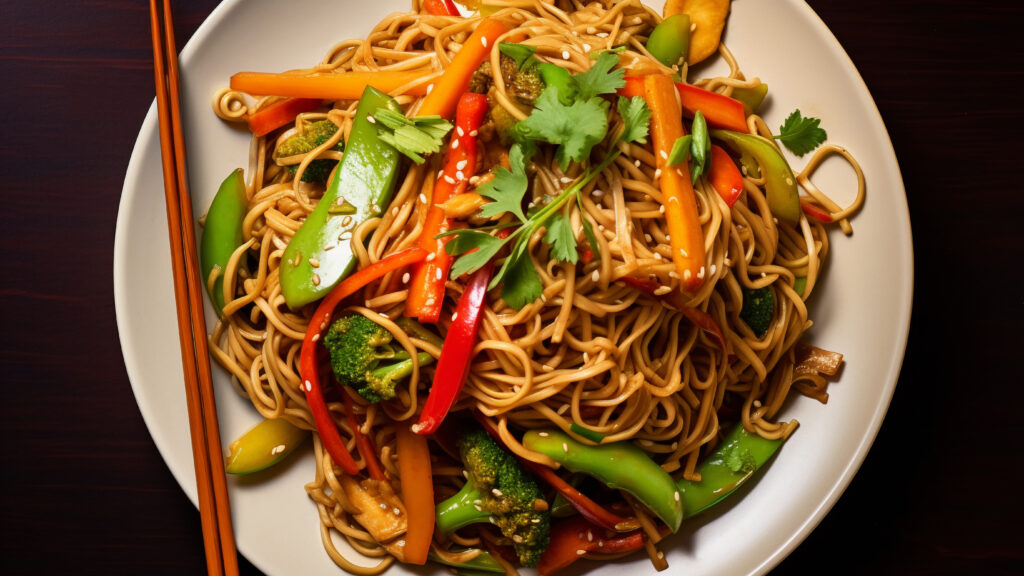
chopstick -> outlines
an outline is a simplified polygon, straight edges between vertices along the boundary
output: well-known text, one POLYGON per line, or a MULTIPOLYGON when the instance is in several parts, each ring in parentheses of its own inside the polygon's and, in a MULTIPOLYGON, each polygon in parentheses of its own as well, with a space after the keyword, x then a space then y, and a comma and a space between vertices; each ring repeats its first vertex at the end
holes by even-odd
POLYGON ((173 271, 176 306, 191 438, 199 500, 199 506, 208 575, 238 575, 237 556, 233 534, 214 395, 212 386, 203 306, 202 281, 198 263, 191 205, 185 167, 185 150, 181 124, 177 58, 169 0, 163 0, 162 12, 155 0, 150 0, 155 76, 166 206, 173 271))

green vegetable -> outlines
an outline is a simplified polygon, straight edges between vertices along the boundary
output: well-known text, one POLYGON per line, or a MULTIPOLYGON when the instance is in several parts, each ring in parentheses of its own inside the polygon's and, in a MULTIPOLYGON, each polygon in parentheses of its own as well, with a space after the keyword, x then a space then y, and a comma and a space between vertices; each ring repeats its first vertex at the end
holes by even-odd
MULTIPOLYGON (((242 244, 242 223, 248 207, 248 203, 242 169, 236 169, 222 182, 206 216, 201 237, 199 252, 202 276, 204 283, 215 268, 220 269, 222 273, 234 251, 242 244)), ((210 296, 219 315, 222 311, 225 301, 223 293, 223 273, 211 287, 210 296)))
POLYGON ((537 47, 514 43, 504 42, 499 43, 499 50, 501 54, 507 56, 512 59, 518 68, 523 68, 529 65, 534 64, 537 62, 533 57, 537 50, 537 47))
POLYGON ((766 189, 767 201, 774 216, 792 222, 799 221, 801 211, 796 179, 787 162, 775 147, 767 140, 758 136, 723 130, 711 130, 711 136, 723 142, 732 149, 741 154, 747 154, 757 162, 766 179, 766 189))
POLYGON ((722 442, 697 468, 701 478, 700 483, 680 479, 678 486, 687 519, 710 507, 723 499, 752 477, 754 473, 767 462, 782 444, 783 440, 768 440, 746 431, 741 422, 724 438, 722 442))
POLYGON ((570 431, 580 436, 596 443, 600 443, 604 439, 605 435, 580 425, 573 421, 570 426, 570 431))
POLYGON ((521 121, 517 129, 528 139, 550 143, 558 146, 555 155, 563 171, 567 170, 571 161, 581 162, 589 157, 591 149, 604 138, 608 128, 607 115, 608 101, 597 97, 575 101, 569 106, 562 104, 557 87, 549 86, 535 102, 536 109, 525 120, 521 121))
POLYGON ((822 144, 827 138, 827 132, 820 127, 820 119, 810 117, 804 118, 798 108, 791 114, 780 128, 780 134, 775 137, 794 153, 800 156, 812 151, 822 144))
POLYGON ((793 287, 794 291, 796 291, 798 295, 803 296, 806 288, 807 281, 807 277, 796 277, 794 281, 793 287))
POLYGON ((689 15, 684 13, 678 13, 664 20, 655 27, 648 39, 646 46, 647 50, 659 61, 666 66, 678 66, 683 64, 688 53, 689 48, 691 23, 689 15))
MULTIPOLYGON (((393 337, 390 332, 364 316, 353 315, 339 318, 330 327, 323 341, 330 354, 332 368, 338 381, 353 388, 366 400, 374 403, 394 398, 396 385, 412 373, 413 362, 408 353, 400 347, 392 345, 393 337)), ((425 352, 419 352, 416 358, 421 366, 433 362, 433 357, 425 352)), ((434 335, 434 343, 439 346, 443 343, 434 335)), ((420 338, 427 331, 421 328, 417 334, 420 338)))
POLYGON ((342 161, 319 203, 290 241, 284 252, 279 272, 282 293, 289 307, 297 308, 322 298, 330 289, 354 268, 356 262, 349 242, 353 229, 367 219, 378 216, 391 199, 398 168, 399 152, 378 137, 377 127, 366 118, 382 106, 400 114, 402 109, 391 97, 371 87, 367 87, 359 104, 342 161), (347 205, 355 210, 350 213, 331 213, 336 209, 347 205))
POLYGON ((549 456, 569 471, 592 475, 610 488, 624 490, 635 497, 652 511, 674 532, 678 530, 683 518, 683 508, 674 480, 641 449, 629 442, 620 442, 590 446, 578 442, 560 430, 530 430, 525 434, 522 442, 526 448, 549 456))
POLYGON ((677 166, 689 160, 692 154, 693 138, 692 134, 687 134, 676 139, 670 152, 667 162, 668 166, 677 166))
POLYGON ((242 475, 254 473, 265 469, 281 461, 309 436, 309 432, 299 428, 282 419, 272 419, 261 422, 230 444, 225 459, 225 471, 231 474, 242 475))
POLYGON ((378 108, 372 115, 378 131, 378 137, 418 164, 422 164, 425 160, 423 155, 439 152, 443 143, 443 139, 453 127, 450 123, 439 115, 421 116, 408 118, 399 111, 395 111, 387 108, 378 108))
MULTIPOLYGON (((459 574, 473 574, 474 572, 487 574, 494 573, 504 574, 505 571, 501 564, 490 554, 486 551, 480 550, 478 555, 470 560, 463 562, 452 562, 444 559, 432 549, 428 554, 428 558, 434 562, 451 567, 456 568, 459 574)), ((461 553, 466 550, 454 552, 461 553)))
POLYGON ((774 316, 774 295, 770 285, 754 290, 744 288, 742 308, 739 317, 748 325, 758 338, 763 337, 770 327, 774 316))
POLYGON ((467 471, 467 482, 458 493, 437 506, 437 527, 441 532, 449 533, 471 524, 490 522, 497 526, 505 537, 510 538, 521 563, 529 567, 535 566, 540 556, 549 544, 550 518, 547 505, 536 479, 519 465, 514 456, 496 443, 482 428, 473 427, 458 440, 460 454, 467 471))
POLYGON ((710 140, 706 121, 701 111, 698 110, 695 114, 691 128, 691 156, 694 161, 690 164, 691 180, 694 184, 700 176, 709 169, 710 155, 710 140))
MULTIPOLYGON (((338 129, 336 125, 328 119, 307 124, 302 133, 291 136, 279 145, 274 152, 275 158, 280 158, 308 153, 317 147, 322 145, 335 135, 338 129)), ((318 183, 325 184, 337 161, 329 159, 318 159, 309 163, 301 178, 302 182, 318 183)), ((344 143, 340 140, 332 149, 338 151, 343 151, 344 143)), ((293 175, 297 170, 299 165, 288 165, 288 169, 293 175)))
POLYGON ((574 95, 574 88, 572 84, 572 75, 567 69, 551 63, 540 63, 537 68, 546 87, 555 87, 560 99, 565 106, 571 104, 574 95))
POLYGON ((733 88, 732 97, 743 104, 745 114, 749 115, 757 111, 766 97, 768 92, 768 84, 761 83, 752 88, 733 88))

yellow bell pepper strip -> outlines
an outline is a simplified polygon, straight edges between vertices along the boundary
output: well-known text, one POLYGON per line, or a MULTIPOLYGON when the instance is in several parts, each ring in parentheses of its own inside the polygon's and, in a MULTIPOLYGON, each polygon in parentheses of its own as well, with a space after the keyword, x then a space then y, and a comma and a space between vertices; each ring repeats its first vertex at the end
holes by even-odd
MULTIPOLYGON (((735 99, 688 84, 676 82, 675 85, 679 95, 683 116, 692 119, 698 110, 702 113, 709 126, 741 132, 747 132, 746 115, 742 103, 735 99)), ((644 76, 626 76, 626 86, 618 90, 619 95, 629 97, 644 96, 644 76)))
POLYGON ((652 511, 674 532, 678 530, 683 518, 683 508, 674 479, 642 450, 630 442, 616 442, 592 446, 581 443, 559 429, 528 430, 521 440, 525 448, 548 456, 571 472, 583 473, 594 477, 610 488, 622 490, 630 494, 652 511))
POLYGON ((480 21, 476 28, 453 58, 444 72, 435 82, 423 100, 416 115, 423 116, 438 115, 449 120, 453 116, 460 96, 467 91, 472 75, 487 57, 500 36, 508 32, 509 28, 499 19, 488 17, 480 21))
POLYGON ((423 260, 428 253, 420 248, 410 248, 393 254, 358 271, 339 283, 320 303, 310 320, 301 348, 299 370, 303 380, 302 386, 323 445, 334 461, 346 474, 355 475, 360 471, 340 436, 327 407, 319 377, 319 357, 317 343, 329 326, 334 309, 345 299, 363 288, 369 283, 397 270, 423 260))
POLYGON ((265 135, 287 124, 292 123, 299 114, 315 110, 323 104, 322 99, 292 98, 285 98, 261 109, 249 116, 247 121, 251 132, 257 137, 265 135))
POLYGON ((204 283, 216 267, 222 272, 210 289, 210 297, 219 315, 224 307, 225 301, 223 286, 223 271, 232 254, 242 243, 242 223, 248 207, 248 203, 242 169, 236 169, 222 182, 206 216, 201 236, 199 252, 202 276, 204 283))
POLYGON ((779 439, 769 440, 746 431, 742 423, 736 425, 716 448, 697 468, 702 480, 697 482, 681 479, 677 484, 681 496, 686 517, 688 518, 712 506, 726 497, 751 478, 775 453, 785 440, 779 439))
POLYGON ((429 448, 426 438, 416 434, 403 425, 398 425, 396 429, 396 451, 401 482, 402 499, 406 506, 408 517, 408 528, 406 536, 405 559, 407 563, 422 565, 426 563, 431 548, 435 519, 435 511, 432 472, 429 448))
POLYGON ((779 151, 767 140, 759 136, 726 130, 711 130, 711 136, 724 143, 736 152, 749 154, 757 161, 766 180, 765 184, 767 201, 773 215, 790 222, 798 222, 800 217, 801 207, 796 179, 790 167, 779 151))
POLYGON ((356 259, 351 247, 350 237, 354 229, 365 220, 378 216, 391 200, 399 166, 399 152, 379 138, 376 126, 368 118, 379 108, 384 107, 401 113, 401 109, 395 100, 374 88, 368 86, 360 100, 343 157, 321 200, 290 241, 284 252, 279 270, 282 294, 290 307, 297 308, 320 299, 356 265, 356 259))
POLYGON ((286 420, 278 418, 262 421, 230 444, 225 459, 225 471, 230 474, 243 475, 258 472, 275 465, 286 457, 309 436, 309 432, 293 425, 286 420))
POLYGON ((700 288, 706 275, 703 233, 699 222, 696 200, 686 162, 674 167, 668 165, 668 157, 676 140, 684 135, 680 110, 676 100, 676 91, 674 83, 669 76, 659 74, 644 77, 644 97, 651 111, 650 125, 658 169, 657 181, 663 195, 663 202, 673 257, 682 288, 685 292, 694 293, 700 288))
POLYGON ((425 435, 433 434, 441 424, 456 400, 468 376, 479 327, 482 317, 482 310, 494 265, 489 263, 471 276, 458 302, 439 357, 432 386, 418 422, 412 426, 412 431, 418 434, 425 435))
POLYGON ((681 66, 688 55, 691 23, 689 15, 680 13, 670 16, 658 24, 651 33, 645 45, 648 51, 660 62, 666 66, 681 66))
POLYGON ((733 206, 744 190, 743 176, 733 160, 725 150, 716 145, 711 145, 710 156, 711 164, 707 178, 712 187, 716 190, 729 207, 733 206))
POLYGON ((636 530, 626 534, 610 532, 580 516, 576 516, 556 523, 553 527, 550 542, 547 549, 541 557, 537 566, 539 576, 548 576, 567 567, 586 554, 621 554, 641 549, 644 545, 644 537, 642 531, 636 530))
MULTIPOLYGON (((358 100, 369 85, 380 91, 390 93, 423 77, 423 72, 382 70, 373 72, 352 71, 348 72, 316 74, 303 71, 278 73, 240 72, 232 76, 229 83, 230 89, 254 95, 278 96, 327 100, 358 100)), ((405 94, 422 97, 426 92, 426 85, 419 84, 408 89, 405 94)))
POLYGON ((451 227, 452 223, 446 220, 443 204, 453 197, 465 192, 469 180, 475 173, 477 162, 477 134, 488 108, 486 95, 467 92, 461 96, 456 112, 456 132, 452 139, 444 167, 436 182, 419 239, 418 245, 434 254, 433 258, 414 267, 410 282, 405 314, 424 323, 437 323, 443 303, 446 283, 453 258, 443 247, 451 237, 435 238, 451 227))

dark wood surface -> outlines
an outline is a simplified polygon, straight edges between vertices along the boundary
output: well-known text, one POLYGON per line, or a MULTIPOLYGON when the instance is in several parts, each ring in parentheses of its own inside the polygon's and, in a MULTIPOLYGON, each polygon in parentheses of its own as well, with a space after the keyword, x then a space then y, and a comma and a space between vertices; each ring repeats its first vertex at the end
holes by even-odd
MULTIPOLYGON (((1019 365, 1024 300, 1021 163, 1021 89, 1024 79, 1019 27, 1024 11, 1019 3, 863 0, 855 3, 811 1, 860 69, 883 115, 902 166, 913 223, 916 287, 909 347, 897 391, 876 443, 847 492, 810 537, 775 570, 774 574, 1024 574, 1021 471, 1023 379, 1019 365)), ((0 286, 3 398, 1 572, 5 574, 201 574, 204 568, 198 514, 171 476, 151 440, 134 401, 120 353, 112 297, 112 246, 120 190, 133 143, 154 94, 147 6, 141 1, 1 2, 0 9, 0 88, 2 187, 0 286)), ((180 47, 216 4, 213 0, 175 1, 180 47)), ((244 574, 259 573, 243 561, 244 574)))

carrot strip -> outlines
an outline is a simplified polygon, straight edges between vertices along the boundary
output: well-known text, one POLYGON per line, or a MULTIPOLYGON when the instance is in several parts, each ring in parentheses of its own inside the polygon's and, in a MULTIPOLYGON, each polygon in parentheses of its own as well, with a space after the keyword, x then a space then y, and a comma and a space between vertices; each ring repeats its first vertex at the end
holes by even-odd
POLYGON ((452 258, 444 249, 447 238, 439 239, 435 237, 452 224, 446 220, 444 210, 439 206, 452 197, 465 191, 469 178, 475 174, 477 155, 477 132, 489 107, 485 95, 466 92, 460 98, 456 113, 456 132, 453 136, 444 168, 434 187, 418 244, 423 249, 434 254, 433 258, 414 266, 406 306, 406 316, 416 318, 423 323, 438 323, 443 302, 444 293, 452 258))
POLYGON ((421 565, 425 564, 431 545, 435 521, 435 511, 432 473, 429 449, 426 438, 412 432, 409 427, 401 424, 396 427, 396 450, 401 481, 402 497, 407 513, 408 527, 405 539, 404 562, 421 565))
POLYGON ((299 114, 315 110, 323 104, 321 99, 291 98, 286 99, 275 102, 257 111, 248 118, 248 124, 251 131, 257 137, 266 135, 272 131, 294 121, 299 114))
POLYGON ((418 112, 419 116, 439 115, 445 118, 452 118, 460 96, 467 91, 472 75, 488 56, 492 47, 500 36, 508 32, 509 28, 500 20, 488 17, 484 18, 455 55, 444 73, 440 76, 424 99, 418 112))
MULTIPOLYGON (((407 71, 384 71, 370 72, 352 71, 316 75, 297 72, 274 73, 240 72, 230 77, 230 89, 256 95, 271 95, 302 98, 315 98, 327 100, 358 100, 368 84, 381 91, 389 93, 407 84, 423 77, 423 72, 407 71)), ((426 85, 419 85, 407 90, 407 94, 419 96, 426 93, 426 85)))
POLYGON ((669 154, 676 140, 684 135, 680 110, 676 100, 674 84, 668 75, 648 75, 644 79, 645 98, 651 111, 651 128, 660 176, 658 182, 664 198, 665 214, 674 259, 683 290, 692 293, 699 289, 705 276, 705 258, 703 233, 699 222, 697 205, 686 162, 674 167, 667 165, 669 154))
MULTIPOLYGON (((701 111, 710 127, 727 129, 744 133, 748 132, 746 121, 746 116, 742 103, 735 99, 683 83, 674 83, 679 94, 682 112, 683 116, 692 119, 697 111, 701 111)), ((617 91, 619 95, 629 97, 644 96, 644 76, 625 77, 626 85, 617 91)))

